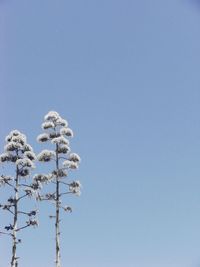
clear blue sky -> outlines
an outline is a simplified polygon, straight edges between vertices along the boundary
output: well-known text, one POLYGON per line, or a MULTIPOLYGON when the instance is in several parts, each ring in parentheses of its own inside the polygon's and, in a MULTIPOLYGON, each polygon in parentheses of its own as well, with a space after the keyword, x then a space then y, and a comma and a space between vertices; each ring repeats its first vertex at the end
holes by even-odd
MULTIPOLYGON (((81 197, 68 199, 74 210, 73 214, 62 219, 62 255, 63 267, 200 267, 200 73, 200 1, 190 0, 100 0, 56 0, 0 0, 0 108, 1 116, 0 139, 1 151, 3 150, 4 138, 10 130, 16 128, 25 133, 37 153, 43 148, 36 143, 35 137, 41 132, 40 127, 43 117, 49 110, 55 110, 68 120, 75 133, 71 148, 82 156, 81 169, 70 178, 78 178, 83 183, 83 191, 81 197)), ((47 206, 41 205, 40 228, 23 232, 23 243, 19 252, 23 257, 20 261, 20 267, 45 267, 54 266, 54 231, 53 222, 49 221, 47 206)), ((5 236, 0 242, 0 267, 7 267, 9 259, 9 244, 5 236)))

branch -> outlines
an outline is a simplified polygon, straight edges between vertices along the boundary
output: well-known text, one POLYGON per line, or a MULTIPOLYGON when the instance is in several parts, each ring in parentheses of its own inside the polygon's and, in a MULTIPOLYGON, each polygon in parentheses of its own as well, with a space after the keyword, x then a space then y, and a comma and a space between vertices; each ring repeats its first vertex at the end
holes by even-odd
POLYGON ((5 182, 6 184, 13 188, 15 188, 13 185, 6 181, 5 182))
POLYGON ((17 202, 18 202, 23 198, 29 195, 27 192, 26 194, 18 198, 17 202))
POLYGON ((25 223, 27 223, 27 225, 21 227, 16 230, 17 231, 19 231, 26 228, 30 226, 38 226, 38 222, 35 220, 31 220, 31 219, 25 223))
POLYGON ((48 193, 50 194, 43 195, 39 195, 38 198, 39 201, 51 200, 56 201, 55 197, 55 193, 48 193))
POLYGON ((17 229, 16 228, 16 232, 26 228, 30 226, 30 224, 28 224, 24 226, 17 229))
POLYGON ((11 233, 1 232, 0 230, 0 234, 8 235, 12 236, 12 234, 11 233))
POLYGON ((8 211, 14 215, 14 213, 9 209, 15 205, 1 205, 0 203, 0 208, 2 208, 4 210, 8 211))
POLYGON ((30 217, 31 216, 35 216, 37 214, 37 210, 33 210, 29 212, 18 211, 18 214, 22 214, 26 215, 30 217))
POLYGON ((66 183, 67 182, 60 181, 60 183, 70 186, 70 184, 66 183))
POLYGON ((19 186, 30 187, 31 189, 31 186, 24 184, 19 184, 19 186))
POLYGON ((67 160, 69 158, 61 157, 63 156, 57 158, 60 160, 61 159, 67 160))
POLYGON ((64 192, 59 194, 59 196, 65 195, 68 194, 72 194, 74 193, 70 191, 68 192, 64 192))
POLYGON ((9 209, 6 210, 8 211, 12 214, 15 215, 14 212, 13 212, 9 209))

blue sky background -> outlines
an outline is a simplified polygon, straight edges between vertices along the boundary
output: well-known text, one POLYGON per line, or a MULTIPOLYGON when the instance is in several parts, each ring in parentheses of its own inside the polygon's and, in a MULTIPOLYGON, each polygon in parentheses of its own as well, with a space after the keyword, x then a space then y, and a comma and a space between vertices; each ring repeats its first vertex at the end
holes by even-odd
MULTIPOLYGON (((200 97, 200 23, 200 1, 190 0, 122 0, 86 0, 82 1, 50 0, 0 0, 0 109, 1 115, 0 140, 1 150, 3 150, 4 140, 9 131, 16 128, 24 132, 37 153, 43 148, 35 139, 41 131, 40 127, 44 115, 50 110, 55 110, 68 120, 75 133, 71 148, 82 156, 82 163, 79 171, 74 173, 70 178, 78 178, 83 183, 83 192, 80 198, 66 198, 66 203, 72 204, 74 211, 72 215, 62 217, 62 257, 63 267, 200 267, 200 97)), ((45 267, 54 266, 54 225, 46 216, 51 213, 48 206, 41 204, 40 229, 23 231, 23 245, 19 248, 20 267, 45 267)), ((10 244, 5 236, 0 239, 0 267, 9 266, 10 244)), ((1 214, 2 222, 7 221, 5 217, 1 214)), ((38 164, 38 170, 44 167, 38 164)))

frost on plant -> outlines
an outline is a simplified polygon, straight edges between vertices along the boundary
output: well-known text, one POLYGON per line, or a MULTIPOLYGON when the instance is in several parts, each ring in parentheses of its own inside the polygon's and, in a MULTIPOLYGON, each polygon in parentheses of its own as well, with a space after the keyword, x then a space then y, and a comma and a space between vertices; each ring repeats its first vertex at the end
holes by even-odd
POLYGON ((37 142, 44 143, 49 142, 54 148, 54 150, 44 150, 39 153, 37 157, 38 161, 43 162, 49 162, 53 168, 51 172, 47 174, 39 174, 33 177, 36 184, 42 185, 51 183, 55 185, 54 191, 37 195, 39 200, 45 200, 49 201, 55 205, 55 214, 49 217, 55 219, 56 253, 56 267, 61 267, 60 252, 60 211, 61 209, 67 212, 72 212, 71 207, 62 205, 62 197, 69 194, 80 195, 81 185, 79 181, 71 181, 68 177, 71 170, 79 169, 78 168, 81 160, 79 155, 75 153, 71 153, 70 144, 69 139, 73 137, 73 132, 68 126, 68 122, 61 117, 58 112, 51 111, 44 117, 44 121, 42 124, 42 128, 45 132, 40 134, 37 138, 37 142))
MULTIPOLYGON (((18 238, 18 234, 21 230, 31 226, 37 226, 38 224, 36 217, 37 210, 26 211, 22 209, 21 204, 26 197, 38 196, 39 185, 35 185, 35 181, 32 185, 30 175, 31 171, 35 168, 34 162, 36 159, 36 157, 31 146, 27 143, 26 136, 18 131, 19 130, 14 130, 5 138, 6 144, 4 148, 4 152, 0 156, 0 164, 12 163, 13 167, 13 175, 0 175, 0 187, 5 187, 9 188, 9 194, 11 194, 5 203, 0 203, 0 207, 3 211, 7 211, 10 215, 12 219, 12 222, 4 227, 0 232, 1 235, 7 235, 11 237, 12 241, 12 253, 10 267, 18 267, 17 246, 22 240, 18 238), (19 226, 19 217, 24 216, 24 224, 19 226)), ((20 218, 20 222, 22 221, 20 218)))

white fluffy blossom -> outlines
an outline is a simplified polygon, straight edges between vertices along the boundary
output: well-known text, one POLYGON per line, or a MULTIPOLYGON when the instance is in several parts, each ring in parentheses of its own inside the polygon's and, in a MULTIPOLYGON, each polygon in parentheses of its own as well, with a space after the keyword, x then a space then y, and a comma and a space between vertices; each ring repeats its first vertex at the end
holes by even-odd
POLYGON ((50 121, 47 121, 42 124, 42 129, 43 129, 46 130, 44 129, 54 128, 54 123, 50 121))
POLYGON ((61 126, 66 127, 68 126, 68 122, 60 117, 60 118, 57 119, 56 124, 57 126, 61 126))
POLYGON ((57 152, 60 154, 66 154, 70 152, 70 147, 67 145, 61 145, 63 146, 59 146, 57 152))
POLYGON ((12 141, 10 142, 9 143, 5 145, 4 150, 8 152, 14 151, 18 149, 22 149, 24 147, 19 143, 17 143, 12 141))
POLYGON ((4 148, 5 151, 10 152, 18 150, 21 150, 23 152, 28 151, 32 151, 31 145, 30 147, 26 142, 27 142, 26 137, 25 135, 21 133, 17 130, 12 130, 9 135, 6 137, 6 141, 7 143, 4 148))
POLYGON ((31 168, 34 168, 35 167, 33 162, 29 159, 27 158, 22 158, 24 159, 19 159, 16 161, 16 165, 19 166, 31 168))
POLYGON ((73 137, 73 132, 70 128, 66 127, 62 127, 64 128, 61 128, 60 133, 61 135, 65 135, 69 137, 73 137))
POLYGON ((33 152, 33 148, 28 144, 26 144, 23 146, 23 150, 24 152, 28 151, 33 152))
POLYGON ((5 152, 1 155, 0 156, 0 162, 10 162, 14 163, 18 166, 17 170, 17 174, 21 177, 25 177, 29 175, 30 175, 30 170, 35 167, 33 162, 36 158, 32 148, 29 144, 26 143, 26 136, 18 131, 16 130, 10 132, 10 134, 6 137, 6 141, 7 143, 4 148, 5 152))
POLYGON ((81 183, 78 181, 74 181, 70 183, 69 188, 70 192, 75 193, 73 194, 80 195, 81 194, 81 190, 80 192, 81 188, 81 183))
POLYGON ((11 140, 14 142, 19 143, 22 145, 24 145, 26 142, 26 136, 22 134, 21 135, 15 136, 13 136, 11 140))
POLYGON ((51 120, 55 120, 59 118, 60 116, 58 112, 54 111, 50 111, 45 115, 44 120, 46 121, 51 120))
POLYGON ((46 183, 50 182, 53 176, 52 174, 35 174, 33 178, 34 182, 45 183, 46 183))
POLYGON ((81 159, 79 155, 75 153, 71 153, 69 156, 69 160, 75 162, 80 162, 81 160, 81 159))
POLYGON ((2 153, 0 156, 0 162, 3 162, 11 160, 10 159, 10 155, 7 153, 2 153))
POLYGON ((47 113, 44 118, 45 121, 53 120, 54 121, 60 118, 60 116, 58 112, 54 111, 51 111, 47 113))
POLYGON ((38 134, 37 141, 40 142, 45 142, 49 140, 49 135, 47 133, 43 133, 39 135, 38 134))
POLYGON ((24 151, 24 156, 29 159, 33 161, 36 160, 36 156, 34 152, 30 151, 26 151, 25 153, 24 151))
POLYGON ((66 177, 68 175, 66 171, 67 170, 61 169, 57 170, 54 170, 52 173, 53 176, 56 177, 61 177, 59 178, 66 177))
POLYGON ((69 141, 65 138, 62 136, 54 138, 53 138, 51 142, 54 144, 58 144, 69 145, 69 141))
POLYGON ((38 154, 37 158, 39 161, 46 162, 50 161, 51 159, 55 157, 55 152, 50 150, 43 150, 42 152, 38 154))
POLYGON ((62 119, 58 112, 54 111, 49 111, 47 115, 46 114, 44 118, 45 122, 50 122, 53 124, 44 123, 42 124, 42 128, 45 129, 52 128, 56 126, 61 126, 66 127, 68 126, 68 122, 66 120, 62 119))
POLYGON ((13 130, 8 134, 10 135, 6 136, 5 140, 6 142, 10 142, 12 138, 12 137, 22 135, 18 130, 13 130))
POLYGON ((63 161, 63 166, 69 169, 78 169, 78 163, 73 161, 68 160, 64 160, 66 161, 63 161))

